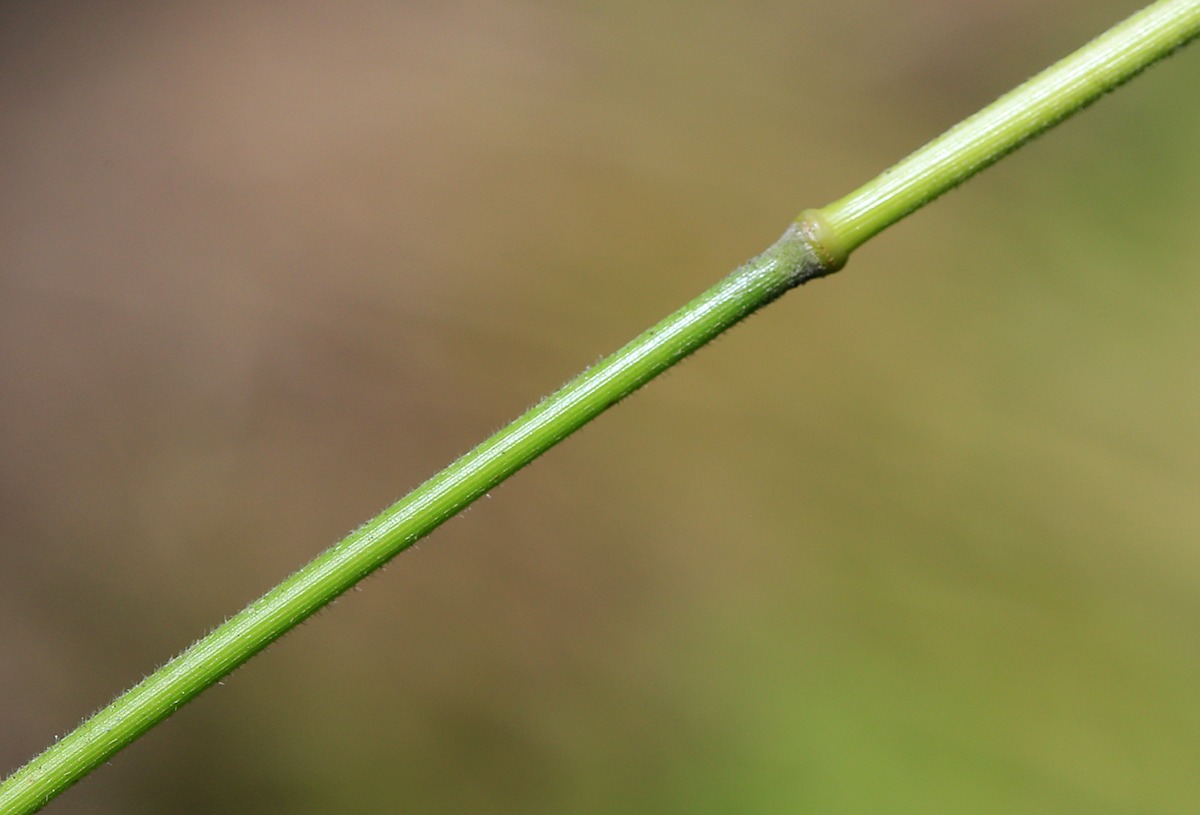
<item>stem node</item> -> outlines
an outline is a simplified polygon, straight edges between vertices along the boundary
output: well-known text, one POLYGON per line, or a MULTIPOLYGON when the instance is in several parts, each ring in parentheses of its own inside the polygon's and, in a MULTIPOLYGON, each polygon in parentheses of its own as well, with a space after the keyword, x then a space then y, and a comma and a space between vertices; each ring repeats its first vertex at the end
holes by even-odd
POLYGON ((838 271, 845 266, 850 253, 836 232, 818 209, 806 209, 799 214, 795 221, 795 226, 821 262, 821 270, 806 277, 806 280, 825 276, 838 271))

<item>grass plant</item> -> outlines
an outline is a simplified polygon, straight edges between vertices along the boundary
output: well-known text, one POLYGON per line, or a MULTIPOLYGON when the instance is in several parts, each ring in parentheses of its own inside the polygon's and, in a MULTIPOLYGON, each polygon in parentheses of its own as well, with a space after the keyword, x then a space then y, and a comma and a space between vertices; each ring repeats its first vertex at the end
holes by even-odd
POLYGON ((942 135, 853 193, 821 209, 804 211, 775 244, 707 291, 583 373, 208 634, 16 772, 0 785, 0 815, 34 812, 166 717, 551 447, 668 368, 755 311, 804 282, 840 270, 853 250, 898 220, 926 204, 1104 95, 1200 35, 1200 0, 1159 0, 942 135))

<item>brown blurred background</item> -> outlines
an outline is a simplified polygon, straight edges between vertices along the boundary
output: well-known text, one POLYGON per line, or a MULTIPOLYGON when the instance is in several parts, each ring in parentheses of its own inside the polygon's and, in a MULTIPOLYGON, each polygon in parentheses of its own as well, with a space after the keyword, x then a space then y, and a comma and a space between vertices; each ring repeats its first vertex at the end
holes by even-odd
MULTIPOLYGON (((48 808, 53 813, 707 813, 1186 813, 1200 795, 1200 51, 1194 47, 860 250, 845 272, 794 293, 598 421, 143 739, 48 808)), ((568 377, 768 245, 802 207, 824 205, 1137 8, 1130 0, 850 0, 846 2, 363 2, 5 3, 0 21, 0 769, 7 771, 568 377)))

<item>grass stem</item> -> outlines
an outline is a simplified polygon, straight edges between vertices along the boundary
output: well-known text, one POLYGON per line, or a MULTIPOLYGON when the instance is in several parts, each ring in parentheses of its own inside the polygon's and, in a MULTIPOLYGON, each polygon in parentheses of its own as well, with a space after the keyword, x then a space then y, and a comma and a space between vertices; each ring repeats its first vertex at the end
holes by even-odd
POLYGON ((0 815, 18 815, 35 811, 162 720, 413 543, 596 416, 751 313, 805 281, 840 269, 850 252, 866 240, 1087 105, 1200 34, 1200 0, 1159 0, 944 134, 852 194, 820 210, 806 210, 768 250, 598 364, 589 369, 221 625, 6 779, 0 787, 0 815))

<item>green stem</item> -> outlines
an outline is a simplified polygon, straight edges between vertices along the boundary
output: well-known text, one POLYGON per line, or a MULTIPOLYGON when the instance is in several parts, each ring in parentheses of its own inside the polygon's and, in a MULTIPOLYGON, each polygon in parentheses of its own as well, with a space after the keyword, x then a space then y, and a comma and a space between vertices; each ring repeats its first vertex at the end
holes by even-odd
POLYGON ((1161 0, 1140 11, 943 134, 856 191, 821 210, 848 253, 895 222, 943 194, 1130 79, 1200 34, 1200 3, 1195 0, 1161 0))
POLYGON ((1160 0, 945 134, 853 194, 819 211, 806 210, 771 248, 606 359, 585 372, 190 647, 0 784, 0 815, 33 812, 166 717, 396 555, 581 426, 754 311, 803 282, 841 269, 850 251, 887 226, 961 182, 1200 34, 1200 0, 1160 0))
POLYGON ((813 248, 804 224, 792 225, 770 249, 673 314, 579 376, 335 546, 325 552, 109 705, 5 781, 0 790, 0 814, 33 812, 71 784, 362 579, 588 421, 755 310, 808 279, 834 270, 813 248))

